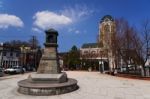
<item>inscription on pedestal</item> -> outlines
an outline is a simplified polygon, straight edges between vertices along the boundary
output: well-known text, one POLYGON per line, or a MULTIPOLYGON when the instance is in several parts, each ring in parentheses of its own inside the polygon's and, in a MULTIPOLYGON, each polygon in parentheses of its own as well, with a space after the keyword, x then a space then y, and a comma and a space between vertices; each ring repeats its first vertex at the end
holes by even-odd
POLYGON ((41 64, 39 65, 44 66, 48 66, 48 63, 46 62, 41 62, 41 64))
POLYGON ((56 73, 54 74, 59 73, 58 70, 59 72, 58 68, 59 69, 57 61, 55 59, 51 60, 51 61, 47 59, 48 60, 41 60, 40 65, 38 69, 37 73, 47 73, 45 74, 50 73, 56 73))

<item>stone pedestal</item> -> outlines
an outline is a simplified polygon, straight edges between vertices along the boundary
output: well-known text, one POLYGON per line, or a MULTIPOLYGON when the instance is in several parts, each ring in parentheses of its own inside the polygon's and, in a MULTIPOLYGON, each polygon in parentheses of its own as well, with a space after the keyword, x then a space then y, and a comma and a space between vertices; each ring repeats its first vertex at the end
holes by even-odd
POLYGON ((18 82, 19 89, 17 90, 21 93, 31 95, 54 95, 66 93, 73 91, 77 89, 78 89, 77 82, 77 80, 73 79, 67 78, 67 74, 61 72, 59 62, 57 50, 57 39, 58 33, 57 31, 53 29, 50 29, 46 31, 46 42, 44 43, 45 47, 44 52, 40 61, 40 63, 36 74, 29 75, 28 79, 23 80, 18 82))
POLYGON ((57 48, 55 47, 46 47, 44 50, 44 52, 40 62, 39 67, 37 72, 38 74, 42 73, 43 74, 47 74, 51 73, 52 74, 56 74, 60 73, 59 60, 57 54, 57 48))

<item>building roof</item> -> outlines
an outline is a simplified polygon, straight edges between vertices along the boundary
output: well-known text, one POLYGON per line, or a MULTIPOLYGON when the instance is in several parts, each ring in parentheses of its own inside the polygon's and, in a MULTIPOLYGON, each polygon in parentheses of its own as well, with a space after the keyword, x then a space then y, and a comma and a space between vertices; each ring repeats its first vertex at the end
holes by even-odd
POLYGON ((82 48, 98 48, 102 47, 102 45, 98 43, 86 43, 82 45, 82 48))
POLYGON ((67 55, 69 52, 59 52, 58 55, 61 56, 67 55))
POLYGON ((104 19, 109 19, 110 21, 114 21, 113 17, 110 15, 106 15, 101 19, 100 23, 104 22, 106 20, 104 19))

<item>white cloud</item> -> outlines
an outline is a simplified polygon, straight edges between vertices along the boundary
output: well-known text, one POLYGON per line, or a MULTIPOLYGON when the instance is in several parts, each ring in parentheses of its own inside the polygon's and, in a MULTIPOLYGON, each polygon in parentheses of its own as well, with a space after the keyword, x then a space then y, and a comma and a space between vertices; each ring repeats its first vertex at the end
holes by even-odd
POLYGON ((32 30, 38 32, 39 30, 41 31, 45 30, 49 28, 62 29, 67 29, 69 33, 70 32, 77 33, 75 34, 81 33, 78 29, 78 31, 75 29, 68 28, 71 26, 76 24, 76 22, 80 22, 82 20, 86 19, 91 16, 94 12, 95 11, 91 9, 93 8, 90 8, 85 5, 76 5, 74 6, 64 7, 64 9, 56 12, 48 11, 49 10, 44 11, 40 11, 36 13, 35 14, 33 17, 34 23, 33 21, 33 26, 32 30))
POLYGON ((81 32, 78 30, 76 30, 75 33, 78 34, 81 32))
POLYGON ((23 27, 23 25, 24 25, 22 20, 18 17, 14 15, 4 14, 0 14, 0 28, 8 28, 9 26, 18 27, 23 27))
POLYGON ((33 26, 32 31, 38 33, 44 32, 39 29, 35 27, 34 28, 33 26))
MULTIPOLYGON (((70 33, 80 34, 81 32, 80 30, 73 28, 69 28, 68 31, 70 33)), ((82 32, 83 34, 84 32, 85 31, 82 32)))
POLYGON ((75 28, 70 28, 69 27, 68 32, 72 32, 75 31, 75 28))
POLYGON ((61 14, 53 13, 55 12, 45 11, 40 11, 42 12, 38 12, 34 15, 33 20, 34 18, 34 23, 33 23, 35 27, 36 27, 40 29, 45 29, 58 27, 63 25, 67 25, 71 23, 72 23, 72 19, 69 19, 71 18, 64 16, 66 15, 61 14))
POLYGON ((73 7, 65 7, 64 10, 60 11, 63 15, 70 17, 72 20, 76 22, 77 21, 79 21, 84 19, 90 16, 94 13, 94 10, 90 9, 88 9, 90 8, 85 5, 76 5, 73 7))

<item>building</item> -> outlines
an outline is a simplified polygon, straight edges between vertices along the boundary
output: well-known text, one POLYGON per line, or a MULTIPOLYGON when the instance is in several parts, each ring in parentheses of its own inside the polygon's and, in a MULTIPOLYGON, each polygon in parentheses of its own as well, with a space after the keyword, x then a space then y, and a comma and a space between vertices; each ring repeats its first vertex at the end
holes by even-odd
POLYGON ((82 62, 82 66, 86 65, 86 63, 84 61, 86 60, 91 62, 91 65, 95 63, 96 65, 93 67, 95 68, 102 72, 104 72, 113 71, 113 70, 115 67, 115 55, 114 57, 112 48, 113 40, 114 36, 115 38, 115 22, 111 15, 107 15, 105 16, 100 20, 99 25, 99 31, 98 42, 94 43, 87 43, 83 44, 80 50, 80 55, 82 62))
POLYGON ((38 48, 34 49, 33 49, 29 46, 21 46, 23 47, 18 46, 14 46, 5 44, 1 44, 0 47, 0 66, 2 66, 4 68, 9 68, 15 66, 22 66, 24 67, 28 70, 33 70, 34 67, 34 69, 38 68, 38 67, 42 53, 41 49, 38 48))
POLYGON ((99 32, 98 36, 99 34, 98 43, 104 44, 103 45, 103 47, 107 49, 109 49, 111 47, 113 36, 114 38, 115 32, 115 22, 113 18, 111 17, 113 16, 107 15, 103 17, 99 23, 99 32))
POLYGON ((25 67, 26 69, 30 71, 30 70, 37 69, 40 61, 40 59, 42 55, 42 50, 38 48, 33 49, 31 46, 23 46, 21 47, 20 48, 21 51, 20 56, 20 65, 25 67))
POLYGON ((20 64, 20 53, 21 53, 19 49, 14 47, 1 44, 0 47, 0 65, 4 68, 8 68, 14 66, 16 66, 20 64))
POLYGON ((68 67, 66 63, 65 65, 65 59, 67 55, 68 57, 69 53, 67 52, 60 52, 62 53, 58 53, 58 55, 60 67, 62 70, 68 70, 68 67))
POLYGON ((92 69, 96 70, 100 70, 102 72, 108 72, 109 70, 108 57, 107 50, 105 50, 102 46, 97 43, 86 43, 85 45, 84 43, 80 49, 80 56, 81 58, 79 59, 83 60, 81 62, 82 66, 85 66, 92 67, 92 69))

